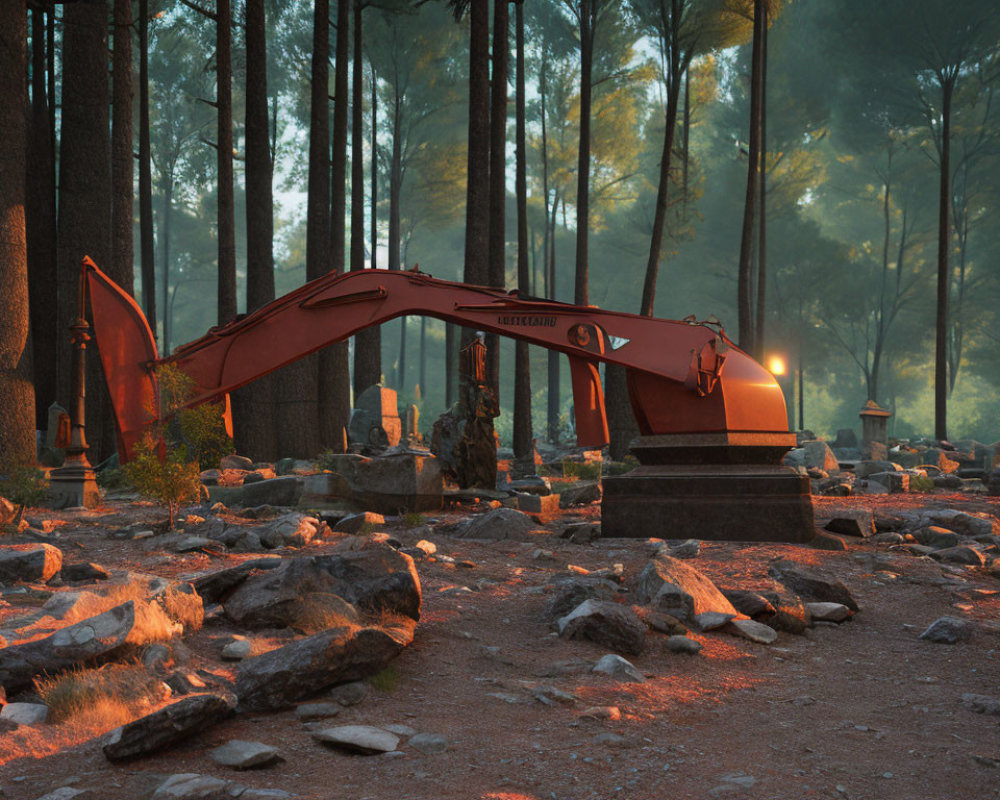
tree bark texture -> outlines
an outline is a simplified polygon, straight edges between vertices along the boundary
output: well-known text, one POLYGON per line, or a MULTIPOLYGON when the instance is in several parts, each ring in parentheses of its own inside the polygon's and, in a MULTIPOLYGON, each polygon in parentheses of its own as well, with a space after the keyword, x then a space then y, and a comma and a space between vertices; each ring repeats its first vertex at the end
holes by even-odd
MULTIPOLYGON (((66 328, 79 316, 79 280, 81 259, 87 254, 102 268, 111 263, 111 157, 109 127, 110 106, 108 42, 109 10, 106 1, 92 1, 64 5, 64 28, 62 58, 62 105, 59 174, 59 208, 57 262, 58 309, 54 323, 57 331, 58 400, 66 408, 70 408, 72 345, 66 328)), ((106 392, 98 358, 87 358, 87 439, 91 446, 90 459, 95 464, 111 453, 104 446, 114 441, 114 431, 106 400, 106 392)))
POLYGON ((43 309, 52 309, 56 304, 56 215, 55 166, 49 106, 52 99, 47 95, 46 76, 46 27, 42 9, 34 8, 32 12, 32 85, 30 132, 27 142, 27 167, 31 180, 27 181, 26 218, 29 293, 30 307, 36 310, 31 316, 31 330, 36 406, 35 410, 36 428, 47 428, 47 408, 57 398, 56 371, 57 336, 66 333, 58 329, 50 314, 41 313, 43 309))
POLYGON ((936 300, 936 337, 935 360, 935 438, 939 440, 947 439, 947 398, 948 392, 947 351, 949 275, 950 217, 950 159, 951 111, 954 79, 941 80, 942 103, 942 117, 939 198, 938 243, 938 258, 936 300))
POLYGON ((758 207, 758 250, 757 263, 754 355, 762 364, 765 359, 765 331, 767 296, 766 227, 766 175, 767 163, 766 118, 767 45, 768 37, 768 6, 766 2, 761 5, 762 19, 760 36, 758 113, 760 135, 758 207))
MULTIPOLYGON (((337 0, 336 43, 331 171, 330 225, 329 260, 327 268, 317 274, 309 273, 307 264, 307 278, 311 280, 329 271, 338 274, 345 272, 346 165, 349 93, 348 82, 350 0, 337 0)), ((320 351, 318 380, 319 396, 320 438, 324 448, 339 452, 343 450, 344 433, 349 421, 351 402, 351 388, 348 343, 342 340, 320 351)), ((328 81, 323 83, 323 92, 327 93, 328 81)), ((324 114, 329 108, 324 101, 324 114)))
POLYGON ((574 304, 588 305, 589 241, 589 194, 592 82, 592 69, 596 5, 601 0, 581 0, 579 9, 580 17, 580 119, 577 181, 577 218, 574 304))
MULTIPOLYGON (((245 160, 247 247, 246 309, 249 314, 275 298, 273 250, 273 199, 267 78, 266 26, 264 0, 246 0, 245 160)), ((315 393, 310 395, 295 387, 288 402, 275 407, 275 393, 279 386, 288 391, 290 382, 273 376, 265 376, 232 394, 237 451, 256 460, 274 460, 280 456, 304 457, 315 454, 317 427, 315 393), (281 432, 282 453, 277 452, 276 423, 281 432)))
POLYGON ((27 144, 26 22, 27 16, 25 0, 5 0, 0 6, 0 140, 4 143, 0 150, 0 297, 4 310, 4 324, 0 326, 0 408, 4 409, 0 429, 0 468, 5 470, 17 464, 35 464, 34 390, 31 380, 31 357, 29 341, 28 270, 25 219, 25 155, 27 144))
POLYGON ((217 24, 216 70, 217 74, 217 104, 218 122, 217 147, 218 285, 218 324, 224 324, 235 318, 237 311, 235 240, 235 215, 233 178, 232 81, 231 51, 232 47, 231 0, 217 0, 216 20, 217 24))
POLYGON ((140 254, 141 262, 141 291, 143 310, 155 338, 157 335, 157 314, 152 199, 151 159, 148 58, 149 54, 148 33, 149 19, 148 0, 140 0, 138 24, 139 40, 139 143, 138 147, 139 177, 140 254))
POLYGON ((760 72, 759 58, 762 23, 762 0, 754 0, 753 44, 751 76, 750 124, 749 131, 747 181, 738 273, 738 311, 739 347, 749 353, 753 353, 755 327, 753 317, 754 307, 753 288, 753 237, 754 219, 757 197, 760 144, 759 112, 760 72))
MULTIPOLYGON (((352 125, 352 155, 351 250, 350 267, 352 271, 364 269, 364 205, 363 122, 363 53, 362 14, 364 6, 361 0, 355 0, 354 9, 353 52, 352 125)), ((381 381, 381 342, 380 327, 373 326, 358 333, 355 337, 354 370, 354 395, 355 403, 363 390, 381 381)))
MULTIPOLYGON (((516 168, 515 182, 517 209, 517 265, 518 289, 521 294, 530 294, 530 276, 528 254, 526 151, 526 128, 524 22, 523 0, 519 0, 515 5, 516 93, 516 129, 515 134, 516 168)), ((518 339, 515 348, 515 380, 513 430, 513 446, 515 457, 520 462, 534 465, 534 455, 531 407, 531 389, 529 344, 518 339)))
MULTIPOLYGON (((539 95, 541 126, 541 152, 545 221, 542 263, 544 278, 545 296, 551 299, 556 299, 554 262, 555 253, 554 242, 554 223, 556 212, 555 197, 550 204, 547 131, 546 95, 547 89, 547 56, 543 53, 539 73, 539 95)), ((546 435, 549 442, 558 442, 560 391, 559 353, 547 349, 547 382, 546 435)))
POLYGON ((134 169, 133 122, 132 16, 130 0, 114 0, 113 19, 112 98, 112 259, 108 266, 108 275, 129 294, 133 294, 133 241, 134 169))

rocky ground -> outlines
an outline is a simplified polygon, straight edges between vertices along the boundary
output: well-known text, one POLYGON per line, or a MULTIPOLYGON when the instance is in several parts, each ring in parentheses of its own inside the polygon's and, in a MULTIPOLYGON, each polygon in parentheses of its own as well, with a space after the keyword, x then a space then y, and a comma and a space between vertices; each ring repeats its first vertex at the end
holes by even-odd
MULTIPOLYGON (((814 499, 817 519, 840 518, 841 535, 820 548, 801 545, 661 542, 643 538, 588 541, 587 527, 576 529, 575 540, 560 536, 571 523, 599 521, 599 503, 548 515, 542 523, 508 526, 486 502, 413 518, 372 518, 352 533, 294 524, 271 537, 269 555, 289 558, 402 549, 413 561, 423 595, 413 642, 374 677, 314 693, 279 711, 211 712, 214 724, 148 756, 112 761, 106 757, 107 730, 94 723, 0 724, 0 798, 250 797, 541 800, 545 798, 982 798, 1000 796, 1000 572, 997 568, 999 499, 939 493, 814 499), (689 567, 727 593, 737 619, 751 614, 777 636, 766 645, 744 637, 772 638, 760 628, 739 630, 726 616, 703 616, 725 606, 706 581, 692 608, 664 577, 665 563, 679 575, 689 567), (236 771, 216 749, 234 739, 266 745, 253 751, 262 766, 236 771), (360 756, 332 743, 340 726, 371 726, 369 746, 382 754, 360 756), (608 619, 567 621, 565 616, 587 597, 608 619), (480 535, 506 538, 463 538, 463 520, 492 518, 480 535), (612 674, 593 671, 601 658, 615 651, 634 666, 611 665, 612 674), (810 607, 841 621, 816 621, 802 601, 835 600, 840 606, 810 607), (942 636, 921 637, 940 617, 950 617, 942 636), (824 578, 824 585, 803 583, 803 575, 824 578)), ((62 550, 64 578, 75 565, 99 564, 111 580, 18 584, 0 576, 0 636, 57 594, 113 584, 125 570, 189 582, 261 557, 190 540, 212 525, 267 533, 261 521, 221 509, 198 509, 182 535, 157 533, 161 511, 120 499, 90 511, 28 513, 47 541, 62 550)), ((222 659, 223 648, 245 640, 252 660, 295 639, 284 626, 258 627, 252 613, 242 621, 207 589, 202 622, 162 647, 146 644, 120 650, 145 661, 170 686, 152 709, 209 692, 230 700, 243 662, 222 659)), ((30 688, 8 693, 7 701, 37 701, 30 688)), ((184 615, 166 604, 171 625, 184 615)), ((0 543, 30 543, 24 535, 0 543)))

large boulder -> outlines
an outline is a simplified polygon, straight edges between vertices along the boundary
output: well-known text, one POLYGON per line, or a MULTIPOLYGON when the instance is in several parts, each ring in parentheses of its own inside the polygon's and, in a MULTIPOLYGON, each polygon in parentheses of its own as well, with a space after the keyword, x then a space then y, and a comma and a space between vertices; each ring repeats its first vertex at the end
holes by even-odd
POLYGON ((803 444, 805 466, 818 468, 828 472, 836 472, 839 468, 839 464, 836 457, 831 449, 824 440, 815 440, 813 441, 808 441, 803 444))
POLYGON ((328 530, 325 523, 314 517, 297 512, 291 512, 257 526, 251 530, 266 548, 273 549, 286 546, 300 547, 308 544, 314 539, 320 537, 328 530))
POLYGON ((334 684, 361 679, 379 672, 411 642, 416 624, 411 618, 399 617, 393 624, 376 627, 343 626, 323 631, 267 653, 241 662, 236 681, 237 704, 241 710, 274 710, 286 708, 334 684))
POLYGON ((614 651, 634 655, 640 654, 643 649, 647 627, 632 609, 616 603, 591 599, 585 601, 567 615, 558 620, 559 636, 571 639, 586 639, 614 651))
POLYGON ((538 526, 530 517, 514 509, 498 508, 483 514, 475 516, 460 524, 451 534, 457 538, 491 540, 524 540, 532 530, 536 530, 538 526))
POLYGON ((0 684, 8 690, 16 690, 30 686, 33 676, 44 673, 55 673, 86 661, 109 658, 134 646, 165 640, 183 631, 183 626, 173 621, 156 601, 131 600, 98 615, 60 629, 46 637, 0 649, 0 684))
POLYGON ((859 606, 845 585, 837 578, 821 570, 803 566, 787 559, 782 559, 772 563, 769 568, 769 574, 787 588, 806 599, 818 602, 834 602, 843 604, 853 611, 858 612, 859 606))
POLYGON ((221 502, 228 507, 255 507, 264 505, 285 507, 297 505, 303 494, 302 478, 290 475, 245 484, 239 487, 222 487, 214 486, 208 488, 210 503, 221 502))
POLYGON ((63 556, 61 550, 51 545, 42 543, 33 544, 0 545, 0 583, 29 582, 45 582, 61 569, 63 556))
POLYGON ((632 588, 633 595, 637 603, 651 606, 658 610, 684 620, 691 620, 695 615, 710 611, 741 616, 712 581, 685 562, 662 553, 646 564, 632 588))
POLYGON ((148 715, 116 729, 107 735, 102 744, 102 750, 106 758, 113 761, 128 759, 147 754, 175 744, 216 723, 223 720, 233 712, 233 704, 227 699, 211 694, 189 696, 148 715))
POLYGON ((213 603, 220 602, 232 590, 254 573, 276 569, 285 561, 278 555, 270 555, 246 561, 236 566, 199 576, 192 581, 193 586, 206 603, 213 603))
POLYGON ((304 497, 309 500, 327 500, 333 498, 349 500, 362 507, 387 514, 397 514, 401 508, 411 512, 441 509, 443 502, 443 479, 439 460, 429 453, 408 451, 392 452, 371 458, 350 454, 338 454, 326 457, 322 464, 326 472, 304 478, 304 497))
POLYGON ((379 546, 360 551, 287 559, 275 569, 251 574, 224 599, 225 614, 239 624, 258 627, 293 625, 298 618, 303 601, 311 592, 337 596, 353 607, 374 613, 385 611, 418 619, 421 600, 421 587, 412 558, 389 547, 379 546))

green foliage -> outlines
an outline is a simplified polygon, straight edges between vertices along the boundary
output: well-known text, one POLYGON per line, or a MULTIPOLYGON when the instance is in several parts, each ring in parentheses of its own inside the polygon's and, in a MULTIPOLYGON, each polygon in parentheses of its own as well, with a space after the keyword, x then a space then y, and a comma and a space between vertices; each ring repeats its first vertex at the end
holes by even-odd
POLYGON ((569 459, 563 459, 562 464, 562 468, 563 476, 567 478, 574 478, 584 480, 591 480, 600 477, 601 473, 601 463, 585 463, 569 459))
POLYGON ((404 527, 411 528, 418 527, 424 525, 427 519, 422 514, 415 512, 409 512, 404 515, 403 520, 404 527))
POLYGON ((200 472, 197 463, 189 461, 184 447, 168 448, 161 459, 159 442, 151 434, 135 447, 134 457, 124 468, 127 479, 142 496, 167 505, 169 512, 169 525, 173 530, 176 511, 182 502, 198 500, 201 491, 200 472))
POLYGON ((923 475, 912 475, 910 478, 910 492, 932 493, 935 487, 933 481, 929 476, 923 475))
POLYGON ((398 671, 391 664, 379 672, 365 679, 376 691, 386 693, 393 691, 398 684, 399 678, 398 671))
POLYGON ((233 444, 225 429, 222 404, 207 403, 191 408, 182 406, 195 393, 192 379, 176 367, 168 364, 156 369, 161 397, 161 420, 173 414, 173 418, 167 428, 167 434, 173 447, 183 447, 189 460, 196 461, 202 470, 217 467, 221 458, 234 452, 233 444))
POLYGON ((21 465, 11 469, 7 475, 0 477, 0 496, 4 497, 12 503, 18 506, 17 513, 9 525, 15 532, 19 526, 25 507, 35 506, 43 502, 48 495, 49 487, 44 472, 31 465, 21 465))

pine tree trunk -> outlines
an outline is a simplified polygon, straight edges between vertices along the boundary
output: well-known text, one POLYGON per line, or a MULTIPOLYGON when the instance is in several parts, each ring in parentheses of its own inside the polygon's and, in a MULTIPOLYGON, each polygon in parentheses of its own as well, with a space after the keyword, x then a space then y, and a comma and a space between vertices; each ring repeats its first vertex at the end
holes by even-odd
MULTIPOLYGON (((247 246, 246 310, 249 314, 275 298, 273 250, 273 198, 267 78, 266 20, 263 0, 246 0, 245 161, 247 246)), ((232 394, 236 447, 238 452, 255 460, 270 461, 282 456, 305 457, 315 455, 317 414, 314 395, 296 391, 290 402, 280 405, 281 419, 276 419, 275 397, 278 386, 286 386, 290 383, 277 376, 265 376, 232 394), (276 422, 281 431, 282 453, 277 453, 276 422)), ((321 220, 326 221, 325 209, 321 220)))
MULTIPOLYGON (((364 176, 363 153, 363 51, 362 18, 363 5, 361 0, 354 1, 352 119, 352 152, 351 253, 350 270, 364 269, 364 176)), ((365 389, 381 381, 381 338, 379 326, 373 326, 358 333, 355 337, 354 382, 354 395, 355 403, 365 389)))
MULTIPOLYGON (((59 217, 57 269, 58 307, 56 314, 59 400, 64 407, 70 408, 72 385, 71 374, 72 344, 66 328, 78 317, 80 261, 87 254, 100 266, 107 267, 111 264, 111 154, 109 130, 110 107, 108 41, 109 14, 106 2, 73 3, 64 7, 62 111, 59 169, 59 217)), ((91 445, 90 460, 95 464, 111 453, 101 446, 114 436, 105 437, 105 425, 113 425, 106 404, 106 391, 98 358, 88 358, 87 363, 87 439, 91 445)))
POLYGON ((112 125, 112 259, 109 265, 108 275, 129 294, 133 294, 133 204, 134 200, 133 187, 134 166, 133 143, 132 41, 131 0, 114 0, 114 9, 112 125))
POLYGON ((760 134, 758 208, 758 248, 756 285, 757 289, 755 319, 754 354, 757 360, 763 363, 765 358, 765 329, 767 297, 766 236, 766 159, 767 155, 766 134, 766 95, 768 27, 767 2, 761 5, 762 17, 760 41, 759 74, 760 73, 758 107, 760 134))
POLYGON ((594 34, 593 28, 595 0, 580 0, 580 47, 581 59, 580 82, 580 114, 579 151, 577 177, 577 222, 574 303, 581 305, 588 305, 588 284, 589 260, 588 243, 589 209, 590 145, 592 91, 592 69, 594 34))
POLYGON ((160 236, 162 255, 162 312, 163 326, 162 349, 161 355, 167 355, 171 352, 172 312, 170 301, 170 278, 171 254, 170 250, 172 221, 172 198, 174 181, 172 171, 164 175, 161 184, 161 188, 163 199, 163 210, 160 221, 160 236))
POLYGON ((151 153, 150 132, 148 57, 149 53, 148 38, 149 15, 148 0, 140 0, 138 25, 140 54, 139 59, 139 197, 141 276, 141 291, 144 311, 153 335, 157 337, 157 314, 152 199, 151 153))
POLYGON ((950 211, 951 190, 950 185, 950 141, 952 96, 954 88, 954 79, 945 79, 941 84, 942 102, 941 156, 940 161, 938 239, 938 258, 936 302, 935 396, 935 439, 947 440, 947 404, 948 386, 947 353, 949 283, 950 211))
POLYGON ((754 309, 753 284, 753 230, 759 183, 758 179, 760 144, 760 105, 759 101, 760 85, 760 66, 762 18, 762 0, 754 0, 754 9, 751 80, 750 118, 746 193, 738 272, 738 320, 740 349, 753 354, 755 326, 753 316, 754 309))
MULTIPOLYGON (((541 125, 541 149, 545 222, 543 241, 542 267, 544 276, 545 296, 555 300, 554 245, 554 221, 556 213, 556 205, 555 198, 550 202, 547 137, 546 93, 547 89, 547 59, 543 52, 539 78, 539 94, 541 125)), ((560 394, 559 353, 547 349, 547 405, 546 434, 548 441, 555 443, 558 439, 558 423, 560 394)))
MULTIPOLYGON (((487 279, 489 285, 495 288, 504 288, 506 283, 506 251, 505 247, 506 225, 505 205, 506 201, 506 157, 508 42, 509 20, 507 0, 494 3, 492 71, 490 102, 490 154, 489 217, 487 279)), ((496 393, 499 389, 499 363, 500 359, 499 336, 489 332, 486 337, 487 351, 487 380, 496 393)))
MULTIPOLYGON (((349 0, 337 0, 337 24, 333 127, 332 138, 329 265, 318 274, 307 273, 307 278, 311 280, 328 272, 341 275, 345 270, 346 159, 347 147, 349 34, 349 0)), ((349 421, 351 402, 351 382, 347 341, 341 341, 321 350, 319 354, 319 391, 320 437, 324 448, 337 452, 343 451, 344 434, 349 421)), ((322 85, 325 93, 328 80, 322 85)))
MULTIPOLYGON (((25 211, 30 308, 35 309, 52 309, 56 304, 56 203, 54 157, 46 80, 46 27, 42 10, 35 7, 32 11, 32 82, 31 116, 27 155, 28 173, 33 178, 27 182, 27 201, 25 211)), ((36 312, 31 315, 31 333, 34 369, 36 428, 47 428, 47 408, 57 397, 55 368, 56 362, 57 337, 66 333, 53 324, 51 316, 36 312)))
POLYGON ((0 141, 4 142, 0 150, 0 298, 4 311, 4 324, 0 326, 0 407, 4 410, 0 425, 0 463, 6 469, 16 464, 35 464, 34 391, 31 380, 31 355, 29 341, 28 270, 25 220, 26 179, 25 164, 27 149, 26 21, 27 15, 25 0, 5 0, 0 6, 0 141))
POLYGON ((231 0, 217 0, 216 20, 217 24, 217 42, 216 57, 218 132, 217 137, 217 159, 218 181, 217 187, 218 261, 218 323, 223 325, 236 317, 237 308, 235 242, 235 216, 233 170, 231 31, 231 0))
MULTIPOLYGON (((519 0, 515 5, 516 78, 516 131, 515 135, 516 167, 517 236, 518 240, 517 259, 518 289, 521 294, 530 293, 530 275, 528 255, 526 152, 526 128, 524 23, 523 0, 519 0)), ((515 385, 513 431, 513 446, 515 458, 523 464, 534 466, 534 453, 531 408, 531 392, 529 347, 526 341, 517 340, 515 351, 515 385)))

